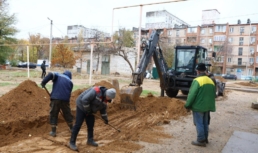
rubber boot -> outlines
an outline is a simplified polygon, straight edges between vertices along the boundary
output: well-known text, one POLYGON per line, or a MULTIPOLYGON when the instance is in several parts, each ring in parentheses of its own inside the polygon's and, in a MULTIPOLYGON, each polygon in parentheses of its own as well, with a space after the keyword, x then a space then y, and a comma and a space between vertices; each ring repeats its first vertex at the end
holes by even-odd
POLYGON ((89 145, 97 147, 98 145, 99 144, 95 142, 93 138, 93 131, 88 131, 88 136, 87 145, 89 145))
POLYGON ((78 151, 78 149, 76 145, 76 141, 77 135, 72 133, 70 140, 70 142, 69 146, 71 150, 78 151))
POLYGON ((48 134, 51 136, 56 137, 56 126, 52 126, 52 131, 48 134))

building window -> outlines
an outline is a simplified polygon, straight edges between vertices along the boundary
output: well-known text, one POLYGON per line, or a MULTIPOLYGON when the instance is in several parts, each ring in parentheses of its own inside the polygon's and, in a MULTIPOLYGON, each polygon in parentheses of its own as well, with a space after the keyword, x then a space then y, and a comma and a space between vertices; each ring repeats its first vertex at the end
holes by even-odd
POLYGON ((254 44, 255 42, 255 37, 251 37, 250 44, 254 44))
POLYGON ((217 52, 221 51, 222 50, 222 46, 214 46, 214 51, 217 52))
POLYGON ((232 27, 230 27, 230 31, 229 29, 230 33, 232 33, 234 32, 234 28, 232 27))
POLYGON ((211 45, 212 43, 212 39, 210 37, 209 42, 211 45))
POLYGON ((214 41, 225 41, 226 37, 225 35, 219 35, 221 36, 216 35, 218 36, 214 36, 214 41))
POLYGON ((252 28, 251 33, 255 33, 256 31, 256 26, 252 26, 252 28))
POLYGON ((250 54, 253 55, 254 53, 254 48, 252 46, 250 49, 250 54))
POLYGON ((210 33, 213 33, 213 29, 211 27, 209 30, 210 33))
POLYGON ((240 27, 240 34, 244 33, 244 27, 240 27))
POLYGON ((179 30, 176 30, 176 35, 178 38, 179 34, 179 30))
POLYGON ((240 37, 239 40, 239 45, 243 45, 244 39, 244 37, 240 37))
POLYGON ((242 58, 238 58, 238 65, 242 65, 242 58))
POLYGON ((201 41, 201 43, 205 44, 203 43, 205 43, 205 39, 202 38, 201 41))
POLYGON ((203 27, 201 30, 201 34, 204 34, 205 33, 205 29, 203 27))
POLYGON ((215 32, 225 32, 226 30, 226 26, 219 25, 221 26, 215 26, 215 32))
POLYGON ((256 63, 258 63, 258 55, 256 58, 256 63))
POLYGON ((242 56, 243 52, 243 48, 241 46, 238 50, 238 55, 241 56, 242 56))
POLYGON ((231 58, 228 58, 227 62, 231 63, 231 58))
POLYGON ((251 65, 254 63, 254 58, 249 58, 249 61, 251 65))
POLYGON ((228 39, 228 42, 231 43, 233 42, 233 38, 232 37, 228 39))
POLYGON ((197 28, 196 27, 194 28, 188 28, 188 33, 196 33, 197 32, 197 28))

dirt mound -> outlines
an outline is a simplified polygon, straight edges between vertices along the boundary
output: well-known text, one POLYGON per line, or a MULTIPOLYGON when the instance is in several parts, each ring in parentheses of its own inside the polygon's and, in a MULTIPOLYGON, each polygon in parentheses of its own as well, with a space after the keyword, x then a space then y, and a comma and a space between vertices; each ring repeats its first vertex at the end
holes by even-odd
MULTIPOLYGON (((100 143, 100 147, 96 148, 92 147, 85 147, 86 133, 86 128, 84 124, 76 141, 81 152, 105 152, 109 151, 116 152, 131 152, 143 147, 136 142, 142 141, 155 143, 159 142, 161 138, 167 138, 172 136, 169 134, 163 133, 162 127, 159 125, 168 124, 170 119, 178 119, 182 116, 189 115, 184 108, 184 102, 177 99, 165 97, 157 97, 150 95, 147 97, 141 97, 136 103, 136 111, 128 109, 121 109, 119 101, 120 97, 117 93, 115 100, 115 102, 108 104, 108 109, 107 111, 110 125, 122 131, 120 133, 110 126, 104 124, 102 120, 98 118, 96 118, 94 139, 100 143)), ((44 138, 48 133, 51 127, 48 124, 49 99, 47 93, 34 82, 29 80, 26 80, 17 87, 0 98, 0 113, 1 111, 0 121, 5 121, 0 124, 1 137, 0 140, 0 146, 7 145, 19 141, 25 141, 25 139, 31 139, 31 135, 35 138, 41 137, 45 140, 48 140, 44 138)), ((68 142, 70 138, 70 134, 64 121, 59 116, 58 131, 57 129, 58 135, 53 141, 53 142, 57 141, 68 142)), ((84 89, 78 89, 72 93, 70 104, 72 109, 75 109, 75 100, 86 88, 84 89)), ((32 149, 24 152, 33 152, 39 150, 43 150, 51 152, 51 147, 45 148, 40 146, 45 144, 43 143, 38 146, 29 147, 29 143, 27 146, 32 149)), ((95 84, 109 88, 113 88, 112 84, 106 81, 101 81, 95 84)), ((47 146, 54 146, 56 151, 58 143, 52 144, 52 143, 47 146)), ((5 146, 5 149, 0 151, 11 150, 12 146, 9 147, 5 146)), ((23 148, 16 147, 18 151, 22 151, 23 148)), ((100 116, 98 112, 96 115, 100 116)))
POLYGON ((27 80, 23 82, 18 86, 1 97, 0 98, 0 139, 0 146, 25 138, 27 138, 29 133, 34 134, 36 133, 41 134, 39 129, 46 123, 48 114, 49 106, 50 99, 48 94, 43 89, 38 87, 36 83, 30 80, 27 80))
POLYGON ((215 79, 217 79, 224 83, 228 81, 227 80, 220 76, 215 76, 214 75, 215 79))
POLYGON ((236 82, 238 83, 234 83, 236 84, 244 86, 254 87, 258 87, 258 84, 254 82, 236 82))
POLYGON ((49 104, 49 96, 44 89, 38 87, 38 85, 34 82, 30 80, 27 80, 23 82, 17 87, 7 93, 0 98, 0 121, 3 122, 7 122, 21 120, 25 120, 23 119, 34 121, 39 116, 43 116, 48 114, 49 104))

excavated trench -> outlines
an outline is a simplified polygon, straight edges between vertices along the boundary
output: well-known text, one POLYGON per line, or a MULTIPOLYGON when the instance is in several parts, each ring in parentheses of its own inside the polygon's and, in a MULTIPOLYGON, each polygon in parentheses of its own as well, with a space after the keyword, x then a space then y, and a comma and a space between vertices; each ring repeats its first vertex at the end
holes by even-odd
MULTIPOLYGON (((0 97, 0 152, 71 152, 66 146, 70 138, 70 134, 67 126, 61 115, 59 117, 57 132, 57 137, 53 138, 49 136, 50 126, 48 122, 49 104, 50 103, 49 96, 44 89, 40 88, 36 83, 30 80, 26 80, 18 86, 0 97)), ((140 141, 155 143, 159 143, 161 139, 173 137, 168 133, 164 133, 162 129, 162 124, 168 124, 171 119, 177 120, 184 116, 189 115, 184 108, 184 104, 181 100, 165 97, 157 97, 150 95, 146 97, 142 97, 136 102, 137 110, 121 109, 119 91, 113 103, 109 104, 107 109, 110 124, 121 131, 120 133, 110 126, 104 124, 100 119, 96 119, 95 125, 94 138, 100 145, 98 148, 86 146, 87 133, 85 124, 81 129, 76 142, 80 152, 130 152, 141 149, 144 146, 138 145, 140 141)), ((75 116, 75 101, 79 94, 86 89, 78 89, 72 93, 70 104, 75 116)), ((95 84, 110 88, 114 86, 106 81, 101 81, 95 84)))

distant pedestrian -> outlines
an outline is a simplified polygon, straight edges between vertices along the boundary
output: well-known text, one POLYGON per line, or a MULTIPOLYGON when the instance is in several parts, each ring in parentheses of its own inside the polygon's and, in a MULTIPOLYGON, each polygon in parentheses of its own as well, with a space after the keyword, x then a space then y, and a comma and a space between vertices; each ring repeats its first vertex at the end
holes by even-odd
POLYGON ((191 145, 203 146, 205 147, 208 142, 209 122, 209 117, 210 111, 214 112, 216 111, 215 100, 216 95, 215 90, 215 85, 212 79, 208 77, 206 73, 205 74, 206 68, 206 67, 204 63, 199 63, 197 66, 196 70, 197 70, 198 77, 194 79, 191 85, 187 99, 185 106, 185 108, 192 111, 194 123, 196 127, 197 133, 197 139, 196 141, 192 141, 191 145))
POLYGON ((53 85, 52 90, 50 97, 51 101, 50 106, 51 107, 50 112, 50 124, 52 128, 52 130, 49 134, 54 137, 56 136, 56 128, 58 121, 58 116, 60 111, 62 110, 62 114, 70 129, 71 130, 72 130, 73 124, 73 117, 71 113, 70 102, 71 93, 73 88, 73 84, 71 80, 72 76, 71 72, 66 70, 63 74, 62 74, 55 72, 48 73, 48 75, 41 81, 42 88, 45 88, 45 85, 51 80, 53 81, 53 85))
POLYGON ((43 79, 46 75, 46 64, 45 66, 46 61, 44 60, 41 65, 42 73, 41 78, 43 79))
POLYGON ((76 144, 76 139, 81 127, 83 122, 85 121, 87 126, 87 131, 88 137, 87 144, 89 145, 96 146, 97 148, 98 144, 94 141, 93 136, 94 128, 95 118, 94 114, 98 111, 100 112, 102 118, 106 125, 107 123, 108 125, 108 118, 106 110, 107 106, 107 102, 111 102, 111 100, 115 98, 116 94, 116 90, 113 88, 107 89, 106 87, 98 86, 97 86, 89 88, 80 94, 76 101, 76 119, 75 124, 72 130, 72 134, 70 140, 70 148, 75 151, 78 150, 76 144))

